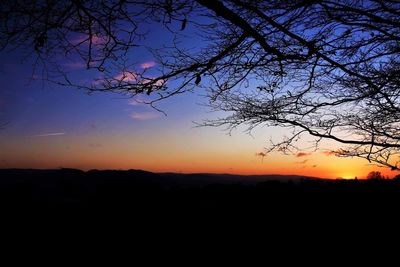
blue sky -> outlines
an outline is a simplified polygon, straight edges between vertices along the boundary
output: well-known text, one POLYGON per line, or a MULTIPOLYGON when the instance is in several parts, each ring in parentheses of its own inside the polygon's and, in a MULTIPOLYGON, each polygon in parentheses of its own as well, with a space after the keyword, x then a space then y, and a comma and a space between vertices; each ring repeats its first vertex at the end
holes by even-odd
MULTIPOLYGON (((260 128, 253 131, 251 136, 244 132, 244 128, 240 128, 229 135, 221 128, 195 127, 194 121, 216 117, 208 108, 198 104, 207 102, 201 89, 195 92, 176 96, 159 103, 159 108, 166 112, 166 116, 144 105, 135 104, 130 98, 114 93, 96 93, 88 95, 86 91, 42 81, 39 71, 32 76, 32 58, 23 60, 23 51, 17 50, 12 52, 3 51, 1 55, 0 72, 0 122, 8 122, 6 128, 0 131, 0 167, 39 168, 51 168, 66 167, 86 169, 144 169, 153 171, 235 173, 248 174, 266 174, 270 173, 299 174, 332 178, 362 176, 376 167, 366 166, 364 161, 329 157, 318 152, 287 156, 274 153, 264 157, 256 156, 267 147, 270 137, 280 137, 285 133, 281 128, 260 128)), ((75 59, 68 62, 60 62, 70 70, 71 77, 77 81, 93 79, 93 73, 85 70, 82 64, 75 59)), ((142 63, 152 63, 154 59, 151 54, 142 49, 129 55, 138 69, 142 63)), ((155 27, 147 40, 157 47, 161 46, 167 42, 167 37, 160 28, 155 27)), ((196 47, 198 39, 193 37, 187 39, 187 46, 196 47)))

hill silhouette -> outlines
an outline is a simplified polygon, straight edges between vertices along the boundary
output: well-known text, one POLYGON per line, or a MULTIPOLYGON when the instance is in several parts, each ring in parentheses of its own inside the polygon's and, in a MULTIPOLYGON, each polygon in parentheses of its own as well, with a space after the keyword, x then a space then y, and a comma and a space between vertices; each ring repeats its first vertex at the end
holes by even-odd
MULTIPOLYGON (((286 244, 281 235, 295 237, 300 234, 303 246, 311 231, 322 238, 336 237, 336 229, 347 229, 353 235, 355 230, 362 236, 369 236, 373 228, 381 234, 388 222, 395 222, 400 201, 400 180, 327 180, 310 177, 269 175, 261 176, 247 176, 220 174, 191 174, 155 173, 139 170, 118 171, 114 170, 98 170, 84 171, 73 169, 43 170, 27 169, 1 169, 0 174, 0 210, 3 233, 10 233, 10 240, 16 240, 20 246, 22 238, 33 235, 34 244, 29 249, 36 247, 37 240, 43 240, 44 236, 49 236, 50 240, 49 245, 59 249, 55 244, 64 244, 67 239, 71 247, 79 246, 79 240, 85 237, 95 243, 103 244, 106 237, 113 237, 116 241, 110 242, 113 246, 130 234, 129 242, 135 242, 140 245, 150 243, 151 250, 160 240, 164 240, 162 250, 181 238, 186 241, 180 244, 185 246, 200 239, 212 244, 212 238, 224 234, 228 240, 235 239, 239 236, 258 236, 261 231, 267 230, 269 239, 273 235, 286 244)), ((86 252, 86 243, 82 243, 86 252)))
POLYGON ((37 209, 68 210, 133 210, 137 211, 162 210, 183 210, 187 211, 208 210, 231 210, 266 209, 270 210, 289 209, 293 211, 306 209, 313 210, 317 209, 321 204, 331 208, 346 210, 369 210, 382 204, 386 206, 396 203, 400 200, 400 182, 396 180, 329 180, 312 177, 289 175, 247 175, 154 173, 141 170, 96 170, 84 171, 73 169, 39 170, 35 169, 1 169, 0 174, 0 203, 2 210, 33 210, 37 209))

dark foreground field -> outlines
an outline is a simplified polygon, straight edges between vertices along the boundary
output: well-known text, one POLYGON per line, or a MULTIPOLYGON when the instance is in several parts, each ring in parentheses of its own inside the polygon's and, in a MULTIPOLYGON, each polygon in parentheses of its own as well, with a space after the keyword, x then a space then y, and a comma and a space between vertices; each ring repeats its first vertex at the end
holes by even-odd
POLYGON ((203 174, 158 174, 136 170, 124 171, 84 171, 69 169, 55 170, 0 170, 0 221, 2 237, 9 235, 7 246, 20 250, 22 245, 31 250, 44 240, 51 251, 59 251, 59 244, 69 244, 70 248, 80 248, 85 254, 88 249, 99 246, 109 249, 117 245, 127 250, 126 244, 134 244, 145 251, 163 251, 178 244, 180 250, 167 255, 174 255, 183 249, 193 251, 193 244, 205 246, 196 250, 197 258, 203 257, 205 248, 219 254, 222 248, 232 246, 241 251, 251 244, 259 247, 267 244, 278 250, 298 249, 327 249, 323 244, 339 242, 341 249, 345 248, 349 251, 372 238, 393 238, 398 228, 398 214, 400 199, 400 180, 373 180, 365 181, 327 180, 295 176, 242 176, 203 174))
POLYGON ((91 171, 85 172, 73 169, 45 170, 13 169, 2 169, 0 173, 0 204, 3 211, 30 211, 41 210, 75 212, 84 211, 96 212, 123 211, 129 214, 144 212, 156 213, 177 211, 181 213, 214 212, 242 212, 257 211, 260 215, 276 212, 286 212, 290 213, 343 211, 352 214, 359 212, 379 212, 384 209, 396 208, 400 202, 400 180, 326 180, 309 177, 269 175, 265 176, 240 176, 236 175, 153 173, 139 170, 119 171, 91 171))

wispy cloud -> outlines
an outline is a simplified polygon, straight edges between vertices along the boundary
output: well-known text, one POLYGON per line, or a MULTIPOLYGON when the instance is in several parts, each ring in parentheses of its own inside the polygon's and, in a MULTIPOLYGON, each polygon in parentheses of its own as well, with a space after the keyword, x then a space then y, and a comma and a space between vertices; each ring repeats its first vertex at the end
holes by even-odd
POLYGON ((137 96, 136 97, 131 99, 128 101, 128 105, 133 106, 137 106, 142 105, 149 101, 143 98, 144 97, 137 96))
POLYGON ((142 104, 139 100, 133 99, 128 101, 128 105, 133 106, 138 106, 142 104))
POLYGON ((144 69, 150 68, 155 66, 157 64, 153 61, 146 61, 148 62, 144 62, 140 64, 140 66, 143 70, 144 69))
POLYGON ((296 155, 296 157, 304 157, 312 155, 310 154, 312 153, 302 152, 298 152, 296 155))
POLYGON ((151 77, 144 78, 144 77, 133 71, 125 71, 118 74, 113 77, 113 82, 120 83, 118 82, 133 83, 144 85, 154 86, 159 87, 164 85, 168 82, 167 81, 163 79, 158 79, 151 77))
POLYGON ((295 164, 304 164, 308 162, 307 158, 306 160, 300 161, 299 162, 295 162, 295 164))
POLYGON ((153 80, 153 78, 149 79, 146 78, 145 80, 144 78, 142 83, 145 84, 149 83, 155 86, 162 86, 166 84, 167 82, 167 81, 162 79, 158 80, 153 80))
POLYGON ((116 81, 127 82, 137 81, 137 77, 138 78, 136 73, 128 71, 125 71, 115 76, 114 78, 116 81))
POLYGON ((58 136, 65 135, 66 133, 61 132, 57 132, 55 133, 48 133, 33 135, 33 137, 43 137, 58 136))
POLYGON ((343 155, 347 154, 348 152, 348 151, 341 149, 337 149, 339 150, 332 150, 322 151, 321 153, 327 156, 343 155))
POLYGON ((148 120, 158 119, 160 117, 160 113, 156 112, 133 112, 130 117, 135 120, 145 121, 148 120))
POLYGON ((103 44, 104 44, 107 42, 107 38, 99 35, 95 35, 93 34, 90 39, 89 35, 84 35, 78 36, 70 41, 72 44, 76 45, 85 44, 89 44, 89 40, 91 40, 92 44, 98 45, 103 44))

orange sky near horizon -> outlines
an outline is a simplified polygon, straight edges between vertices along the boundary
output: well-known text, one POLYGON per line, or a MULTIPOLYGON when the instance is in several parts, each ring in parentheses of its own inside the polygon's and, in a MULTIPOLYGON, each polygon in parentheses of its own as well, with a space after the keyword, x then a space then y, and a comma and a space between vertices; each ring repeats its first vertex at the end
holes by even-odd
MULTIPOLYGON (((386 176, 392 177, 399 173, 371 165, 362 159, 339 158, 335 156, 328 156, 321 151, 300 153, 296 155, 283 155, 279 153, 272 153, 263 157, 256 155, 268 143, 262 137, 268 129, 252 132, 253 137, 241 132, 235 132, 230 135, 218 128, 194 128, 189 121, 170 129, 164 129, 161 133, 154 130, 153 126, 148 126, 153 130, 147 131, 144 127, 139 131, 98 134, 90 130, 86 133, 82 133, 74 135, 66 134, 59 134, 44 136, 16 136, 8 138, 7 142, 0 141, 1 154, 0 163, 0 168, 56 168, 63 167, 87 170, 92 169, 140 169, 157 172, 207 173, 256 174, 292 174, 334 179, 339 178, 365 178, 370 171, 380 171, 386 176)), ((151 122, 156 124, 156 119, 151 122)), ((168 120, 173 118, 164 118, 168 120)))
MULTIPOLYGON (((400 173, 375 166, 362 159, 339 158, 325 155, 322 151, 335 150, 339 148, 338 144, 332 143, 321 144, 320 151, 310 153, 308 150, 298 156, 272 153, 260 158, 257 153, 264 152, 271 139, 278 141, 286 134, 283 129, 261 126, 252 131, 250 135, 245 132, 245 127, 234 130, 230 135, 221 127, 196 127, 193 121, 200 122, 204 119, 212 119, 222 114, 209 113, 209 109, 197 103, 204 103, 203 92, 189 93, 165 100, 158 106, 166 112, 167 117, 146 106, 139 105, 131 99, 114 94, 101 93, 88 96, 85 92, 72 88, 44 86, 40 81, 28 81, 32 70, 24 63, 16 63, 11 53, 0 65, 0 122, 9 122, 4 129, 0 130, 0 168, 77 168, 85 170, 94 169, 140 169, 157 172, 256 174, 293 174, 327 178, 364 178, 371 171, 380 171, 386 176, 392 177, 400 173)), ((78 68, 74 71, 79 78, 86 78, 86 73, 78 68)), ((307 137, 301 140, 302 147, 311 147, 307 137)), ((148 58, 141 64, 150 64, 148 58)))

